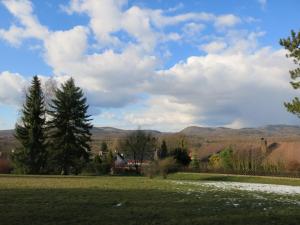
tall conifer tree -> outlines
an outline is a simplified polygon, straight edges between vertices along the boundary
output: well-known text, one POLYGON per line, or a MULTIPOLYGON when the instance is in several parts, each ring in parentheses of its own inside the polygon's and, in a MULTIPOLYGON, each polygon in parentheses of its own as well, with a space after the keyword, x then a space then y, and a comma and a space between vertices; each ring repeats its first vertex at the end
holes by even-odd
POLYGON ((23 106, 21 119, 20 123, 16 124, 15 133, 15 137, 20 142, 20 146, 13 155, 13 159, 16 169, 23 173, 34 174, 38 174, 44 172, 45 167, 46 163, 46 159, 47 155, 45 143, 45 111, 44 96, 41 88, 41 84, 37 76, 34 76, 31 86, 26 96, 25 104, 23 106))
POLYGON ((89 159, 90 148, 89 143, 91 140, 91 135, 90 130, 93 126, 88 122, 90 121, 89 116, 87 113, 88 106, 82 90, 74 85, 74 81, 71 77, 66 83, 61 86, 61 89, 57 89, 55 93, 55 97, 52 102, 51 108, 49 112, 50 118, 49 125, 51 148, 51 160, 56 171, 66 175, 71 173, 78 174, 84 165, 89 159))
MULTIPOLYGON (((292 80, 290 83, 294 89, 300 89, 300 80, 299 82, 300 74, 300 30, 297 34, 296 32, 292 30, 291 32, 291 36, 285 39, 280 39, 280 45, 282 45, 287 51, 287 55, 285 55, 289 58, 292 58, 294 63, 295 63, 296 67, 295 69, 288 71, 290 72, 290 76, 292 80)), ((288 111, 300 117, 300 101, 299 97, 295 97, 292 101, 284 104, 288 111)))
POLYGON ((160 148, 159 154, 159 158, 162 159, 166 158, 168 156, 168 152, 167 145, 165 140, 163 140, 160 148))

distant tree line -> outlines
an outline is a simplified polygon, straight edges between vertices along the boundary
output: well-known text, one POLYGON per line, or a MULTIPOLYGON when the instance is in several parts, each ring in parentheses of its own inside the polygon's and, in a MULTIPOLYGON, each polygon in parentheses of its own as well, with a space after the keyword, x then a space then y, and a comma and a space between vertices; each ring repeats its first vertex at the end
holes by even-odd
POLYGON ((160 145, 158 139, 149 132, 142 130, 131 131, 126 137, 119 140, 117 145, 113 149, 109 148, 106 142, 102 142, 100 150, 100 154, 96 155, 90 167, 90 172, 93 172, 97 174, 105 174, 113 172, 119 173, 130 172, 128 173, 148 174, 152 173, 158 175, 159 171, 167 173, 167 172, 176 171, 183 167, 187 167, 191 160, 187 149, 183 146, 179 145, 175 148, 169 149, 165 140, 162 140, 160 145), (115 168, 114 162, 116 159, 118 154, 122 156, 129 163, 125 166, 127 171, 124 171, 124 167, 120 168, 115 168), (117 170, 121 168, 121 171, 117 170))
POLYGON ((87 101, 81 88, 77 87, 72 77, 58 88, 54 82, 48 82, 43 89, 38 76, 34 76, 31 85, 26 93, 25 100, 21 112, 21 116, 15 127, 15 136, 19 144, 17 148, 11 153, 11 157, 13 165, 13 172, 25 174, 59 174, 66 175, 70 174, 89 173, 101 175, 112 172, 115 166, 116 154, 120 153, 130 160, 131 166, 135 173, 143 173, 145 170, 145 161, 147 161, 147 165, 154 161, 157 168, 165 173, 172 170, 188 166, 191 160, 187 149, 182 139, 176 148, 169 149, 164 139, 159 147, 158 140, 149 132, 141 130, 133 131, 124 138, 119 140, 117 147, 111 150, 104 141, 101 145, 101 154, 91 154, 91 131, 92 127, 90 117, 87 113, 88 107, 87 101))

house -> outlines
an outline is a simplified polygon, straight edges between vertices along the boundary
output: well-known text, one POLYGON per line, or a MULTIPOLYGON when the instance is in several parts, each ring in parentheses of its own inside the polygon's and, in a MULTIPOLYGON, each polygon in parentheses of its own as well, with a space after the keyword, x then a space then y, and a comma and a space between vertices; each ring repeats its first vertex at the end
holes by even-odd
POLYGON ((128 163, 123 154, 118 152, 116 152, 115 160, 114 165, 116 168, 122 168, 126 167, 128 163))
POLYGON ((145 165, 147 165, 151 162, 148 160, 144 160, 142 164, 138 161, 131 159, 126 159, 124 155, 125 154, 120 153, 116 151, 115 152, 115 156, 114 167, 113 167, 111 172, 112 174, 127 171, 135 171, 136 169, 136 165, 140 168, 145 165))

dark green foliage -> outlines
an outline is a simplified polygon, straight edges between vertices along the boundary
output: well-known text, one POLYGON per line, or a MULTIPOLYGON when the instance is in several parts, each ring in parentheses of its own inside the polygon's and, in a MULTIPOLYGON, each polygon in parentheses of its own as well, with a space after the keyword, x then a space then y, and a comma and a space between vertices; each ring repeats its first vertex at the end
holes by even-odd
POLYGON ((221 162, 221 167, 225 170, 232 170, 233 168, 233 151, 231 147, 227 147, 229 148, 225 148, 223 151, 222 150, 219 154, 221 162))
POLYGON ((199 169, 200 168, 200 164, 199 159, 198 160, 196 156, 193 156, 190 163, 190 168, 194 169, 195 170, 199 169))
POLYGON ((108 146, 106 142, 104 140, 101 144, 101 148, 102 154, 107 154, 108 152, 108 146))
POLYGON ((184 166, 188 166, 191 161, 191 159, 186 149, 184 148, 183 148, 180 147, 176 148, 170 152, 170 156, 173 156, 177 163, 184 166))
POLYGON ((110 167, 111 168, 114 164, 115 157, 112 151, 110 150, 107 155, 105 159, 109 165, 110 167))
POLYGON ((98 155, 96 156, 95 157, 93 161, 94 169, 94 170, 96 174, 97 175, 101 175, 108 174, 110 171, 111 166, 107 159, 105 158, 107 157, 102 158, 98 155))
POLYGON ((96 155, 93 160, 93 167, 95 168, 93 168, 96 174, 98 175, 102 173, 102 161, 100 156, 98 155, 96 155))
POLYGON ((114 157, 112 153, 108 148, 108 146, 106 142, 104 140, 101 144, 99 155, 96 155, 92 161, 92 165, 93 171, 96 175, 101 175, 108 174, 110 171, 114 161, 114 157))
MULTIPOLYGON (((300 76, 300 32, 296 33, 296 32, 292 30, 291 32, 291 36, 285 39, 280 39, 280 45, 282 45, 288 52, 287 56, 288 58, 292 58, 297 67, 296 69, 289 71, 292 80, 291 84, 294 89, 299 89, 300 87, 300 82, 298 79, 300 76)), ((292 101, 293 102, 285 103, 284 104, 288 111, 300 117, 300 103, 299 98, 295 97, 292 101)))
POLYGON ((28 174, 36 174, 43 173, 45 168, 47 156, 45 141, 45 111, 44 96, 41 88, 41 84, 37 76, 34 76, 31 86, 26 96, 25 104, 23 105, 21 121, 20 123, 16 124, 15 131, 15 137, 19 142, 21 147, 17 148, 16 152, 12 153, 12 157, 14 164, 15 171, 28 174))
POLYGON ((134 166, 137 172, 141 171, 140 170, 140 167, 144 161, 144 160, 148 159, 153 159, 155 150, 156 140, 150 133, 147 133, 141 130, 137 130, 128 135, 126 139, 120 143, 121 150, 125 153, 126 153, 127 158, 132 159, 134 162, 134 166))
POLYGON ((168 150, 167 145, 165 140, 163 140, 160 148, 158 152, 158 155, 159 159, 163 159, 167 157, 168 155, 168 150))
POLYGON ((111 151, 110 150, 107 154, 100 156, 99 155, 95 156, 94 161, 93 159, 94 170, 97 175, 101 175, 108 174, 113 166, 114 161, 114 157, 111 151))
POLYGON ((51 168, 55 173, 68 174, 73 173, 77 175, 89 160, 90 152, 90 147, 89 143, 91 140, 91 135, 90 130, 92 126, 89 122, 90 120, 87 114, 88 105, 81 89, 75 86, 73 78, 72 78, 60 87, 62 88, 55 91, 55 99, 53 99, 49 113, 50 117, 49 126, 51 149, 51 168))

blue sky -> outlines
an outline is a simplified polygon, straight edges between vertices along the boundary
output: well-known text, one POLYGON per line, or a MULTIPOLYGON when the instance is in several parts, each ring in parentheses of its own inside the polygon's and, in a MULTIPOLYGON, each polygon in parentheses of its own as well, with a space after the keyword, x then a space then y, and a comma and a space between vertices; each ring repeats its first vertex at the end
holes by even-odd
POLYGON ((299 30, 300 15, 298 11, 300 2, 296 0, 279 1, 273 0, 184 1, 174 0, 165 1, 119 0, 24 1, 12 0, 3 0, 0 5, 0 129, 12 129, 18 118, 25 90, 33 75, 39 75, 44 84, 50 77, 59 85, 69 77, 74 77, 77 84, 83 88, 88 98, 95 126, 112 126, 129 129, 139 127, 169 131, 175 131, 191 125, 210 126, 224 126, 236 128, 272 124, 298 124, 297 118, 285 111, 283 104, 297 94, 289 85, 289 77, 288 70, 294 66, 285 56, 285 51, 277 44, 280 38, 288 36, 291 29, 299 30))

